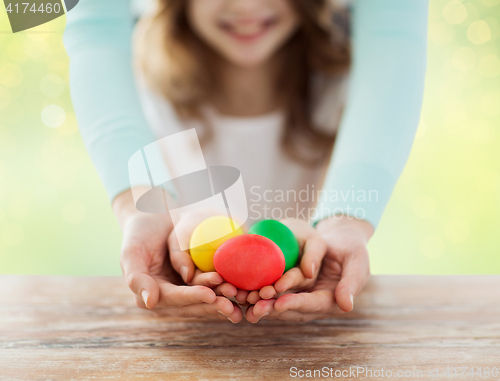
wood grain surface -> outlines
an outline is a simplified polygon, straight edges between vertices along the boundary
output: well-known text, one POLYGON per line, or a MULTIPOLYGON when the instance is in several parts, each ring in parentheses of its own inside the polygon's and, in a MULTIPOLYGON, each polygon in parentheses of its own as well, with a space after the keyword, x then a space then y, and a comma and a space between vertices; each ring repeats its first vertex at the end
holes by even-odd
POLYGON ((380 379, 429 380, 499 380, 500 373, 500 276, 373 276, 361 295, 355 301, 355 309, 341 318, 305 323, 261 322, 257 324, 184 320, 162 317, 136 307, 123 279, 118 277, 76 277, 0 276, 0 380, 228 380, 352 379, 357 380, 380 379))

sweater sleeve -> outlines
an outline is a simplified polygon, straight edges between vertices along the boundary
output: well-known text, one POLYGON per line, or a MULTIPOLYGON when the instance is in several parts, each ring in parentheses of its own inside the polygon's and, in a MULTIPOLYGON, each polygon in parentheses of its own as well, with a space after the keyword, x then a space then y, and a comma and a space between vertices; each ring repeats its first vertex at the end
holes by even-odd
POLYGON ((428 0, 353 0, 353 63, 348 96, 332 158, 317 208, 315 222, 333 215, 342 214, 368 221, 376 228, 409 156, 420 117, 426 71, 428 0))
MULTIPOLYGON (((67 23, 63 38, 64 44, 70 60, 70 84, 71 96, 83 141, 111 201, 120 193, 134 186, 141 185, 153 186, 145 174, 129 174, 128 163, 133 154, 154 141, 154 137, 146 122, 138 97, 132 66, 131 40, 133 24, 128 0, 86 0, 81 2, 67 14, 67 23), (142 179, 135 183, 133 179, 142 179)), ((163 163, 159 162, 155 164, 155 171, 165 172, 159 177, 168 178, 168 172, 163 163)), ((168 190, 173 193, 173 189, 168 190)))

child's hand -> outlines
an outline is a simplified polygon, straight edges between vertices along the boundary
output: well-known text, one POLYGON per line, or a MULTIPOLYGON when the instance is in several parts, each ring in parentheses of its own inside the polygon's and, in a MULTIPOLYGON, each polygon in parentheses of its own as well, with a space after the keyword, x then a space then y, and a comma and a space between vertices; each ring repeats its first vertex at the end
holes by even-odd
MULTIPOLYGON (((192 234, 195 228, 202 222, 208 218, 221 214, 211 210, 203 210, 184 215, 176 225, 175 229, 170 234, 168 241, 168 248, 172 265, 175 270, 181 275, 184 282, 191 286, 202 286, 212 288, 217 297, 235 297, 238 302, 244 302, 248 293, 245 291, 240 291, 233 285, 224 281, 222 277, 216 272, 203 272, 196 267, 187 249, 184 251, 179 248, 189 246, 189 242, 180 242, 180 240, 187 240, 192 234), (177 237, 176 232, 182 231, 181 237, 177 237)), ((227 318, 233 322, 239 322, 242 318, 242 314, 240 308, 234 303, 234 311, 227 318)))
POLYGON ((247 300, 250 304, 255 304, 261 299, 271 299, 284 292, 296 292, 310 289, 316 281, 322 261, 327 249, 325 241, 315 229, 304 220, 296 219, 286 219, 279 221, 290 229, 298 240, 301 254, 300 261, 300 267, 295 267, 289 270, 278 280, 272 285, 264 287, 258 291, 253 291, 249 293, 247 300))
POLYGON ((362 290, 370 275, 369 258, 366 246, 373 233, 373 228, 368 222, 347 217, 333 218, 319 222, 316 229, 326 242, 328 249, 325 257, 316 283, 310 291, 295 294, 289 293, 281 296, 277 299, 260 300, 246 311, 245 317, 250 322, 255 323, 262 318, 297 321, 307 321, 328 318, 352 310, 354 297, 362 290))
POLYGON ((136 304, 142 308, 162 308, 165 314, 180 317, 194 317, 216 319, 230 319, 235 322, 241 321, 242 317, 241 310, 225 297, 218 297, 212 288, 199 285, 193 286, 184 285, 181 278, 172 266, 167 250, 169 237, 173 228, 170 219, 166 214, 149 214, 136 211, 130 191, 119 195, 113 204, 113 209, 122 228, 123 234, 122 248, 120 260, 123 273, 131 290, 135 295, 136 304))

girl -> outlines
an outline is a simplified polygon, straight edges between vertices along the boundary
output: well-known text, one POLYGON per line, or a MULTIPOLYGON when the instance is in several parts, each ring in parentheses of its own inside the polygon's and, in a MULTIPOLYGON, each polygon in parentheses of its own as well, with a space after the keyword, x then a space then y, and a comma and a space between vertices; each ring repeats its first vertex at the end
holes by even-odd
MULTIPOLYGON (((359 0, 353 3, 354 64, 347 94, 347 75, 350 63, 350 49, 342 11, 331 8, 326 0, 159 0, 153 13, 141 21, 136 40, 137 78, 147 123, 142 118, 129 64, 130 52, 126 36, 130 32, 119 0, 106 1, 89 0, 69 16, 65 40, 72 67, 72 96, 84 139, 113 202, 113 208, 124 233, 121 261, 122 269, 140 307, 162 307, 175 316, 200 316, 240 321, 243 316, 239 305, 225 298, 234 296, 239 303, 251 303, 244 316, 253 323, 263 317, 293 320, 310 320, 353 309, 353 297, 360 292, 370 274, 366 247, 406 160, 419 117, 425 69, 426 1, 359 0), (123 165, 134 152, 154 140, 192 126, 199 132, 207 165, 230 165, 241 170, 250 204, 250 220, 284 217, 305 248, 300 267, 287 272, 275 285, 247 295, 228 284, 216 273, 197 273, 187 253, 181 251, 166 216, 137 212, 123 165), (314 213, 309 213, 318 201, 312 190, 322 188, 327 191, 314 213), (306 224, 311 215, 318 222, 315 229, 306 224), (307 292, 289 293, 307 288, 307 292), (334 157, 330 158, 335 139, 334 157)), ((204 214, 186 217, 182 224, 189 230, 204 214)), ((173 158, 166 161, 170 171, 183 164, 173 158)))

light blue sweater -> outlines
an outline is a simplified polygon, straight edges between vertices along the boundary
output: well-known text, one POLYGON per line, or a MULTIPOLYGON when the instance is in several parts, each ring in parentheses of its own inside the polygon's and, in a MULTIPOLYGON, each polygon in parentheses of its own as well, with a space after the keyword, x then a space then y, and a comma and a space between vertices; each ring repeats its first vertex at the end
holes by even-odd
MULTIPOLYGON (((423 95, 426 66, 428 0, 353 0, 353 63, 350 89, 334 152, 324 186, 326 191, 335 191, 338 197, 327 197, 318 204, 318 220, 332 213, 343 213, 367 220, 376 228, 407 160, 419 121, 423 95)), ((83 0, 68 14, 64 42, 70 61, 70 83, 72 99, 83 140, 111 200, 120 193, 130 188, 127 160, 137 151, 155 140, 142 112, 131 66, 131 34, 133 26, 128 0, 83 0)))

